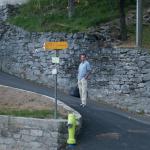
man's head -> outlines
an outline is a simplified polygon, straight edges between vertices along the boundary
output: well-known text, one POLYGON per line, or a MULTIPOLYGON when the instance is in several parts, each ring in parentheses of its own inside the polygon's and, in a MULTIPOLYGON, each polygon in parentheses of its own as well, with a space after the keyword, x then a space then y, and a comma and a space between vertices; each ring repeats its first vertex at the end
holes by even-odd
POLYGON ((83 63, 86 59, 86 54, 82 53, 81 55, 80 53, 80 59, 83 63))

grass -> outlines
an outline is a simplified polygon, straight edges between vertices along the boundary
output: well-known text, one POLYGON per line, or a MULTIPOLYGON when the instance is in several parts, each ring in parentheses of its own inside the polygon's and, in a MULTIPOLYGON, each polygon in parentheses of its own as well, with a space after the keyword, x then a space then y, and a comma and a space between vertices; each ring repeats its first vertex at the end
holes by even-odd
MULTIPOLYGON (((89 27, 98 25, 98 24, 112 20, 117 17, 119 16, 118 2, 117 0, 111 1, 113 0, 80 0, 80 3, 76 4, 75 15, 72 19, 68 18, 67 8, 68 4, 68 0, 31 0, 26 4, 22 5, 19 9, 19 13, 15 16, 11 17, 9 20, 9 22, 18 26, 20 26, 30 31, 41 31, 45 32, 50 31, 65 32, 69 32, 86 31, 89 27)), ((133 6, 134 3, 135 5, 135 0, 133 1, 127 0, 127 6, 133 6)))
MULTIPOLYGON (((42 119, 47 118, 54 118, 54 110, 24 110, 8 109, 1 109, 0 111, 0 115, 7 115, 19 117, 25 117, 38 118, 42 119)), ((65 116, 63 116, 59 113, 58 112, 58 117, 65 118, 65 116)))

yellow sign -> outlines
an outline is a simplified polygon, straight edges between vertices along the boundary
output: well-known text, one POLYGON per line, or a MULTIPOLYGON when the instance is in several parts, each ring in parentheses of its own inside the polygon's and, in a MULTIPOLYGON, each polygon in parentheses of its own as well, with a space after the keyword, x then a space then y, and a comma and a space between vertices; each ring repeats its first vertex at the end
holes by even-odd
POLYGON ((68 43, 66 42, 45 42, 43 48, 46 50, 62 50, 68 48, 68 43))

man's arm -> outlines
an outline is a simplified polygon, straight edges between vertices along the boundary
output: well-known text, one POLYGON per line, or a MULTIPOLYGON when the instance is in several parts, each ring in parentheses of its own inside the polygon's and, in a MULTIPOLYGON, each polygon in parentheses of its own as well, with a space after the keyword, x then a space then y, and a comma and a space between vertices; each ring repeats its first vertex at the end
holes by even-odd
POLYGON ((85 76, 85 79, 88 79, 90 75, 92 70, 90 65, 91 64, 87 63, 86 68, 87 68, 87 72, 85 76))

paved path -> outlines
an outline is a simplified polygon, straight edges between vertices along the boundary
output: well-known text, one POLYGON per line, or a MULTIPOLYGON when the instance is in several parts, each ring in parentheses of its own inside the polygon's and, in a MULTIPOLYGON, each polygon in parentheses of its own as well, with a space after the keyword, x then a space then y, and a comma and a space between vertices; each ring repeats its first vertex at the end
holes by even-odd
MULTIPOLYGON (((83 127, 82 132, 79 138, 78 139, 78 144, 76 148, 74 149, 79 150, 149 150, 150 148, 150 126, 136 121, 129 118, 128 119, 128 114, 120 112, 114 109, 105 107, 100 104, 93 102, 89 102, 88 107, 83 109, 79 107, 79 103, 80 103, 79 99, 68 96, 60 92, 59 93, 59 99, 61 100, 78 111, 83 115, 83 127)), ((53 89, 49 89, 43 86, 26 81, 4 73, 0 72, 0 84, 19 88, 43 94, 50 96, 54 96, 53 89)))

